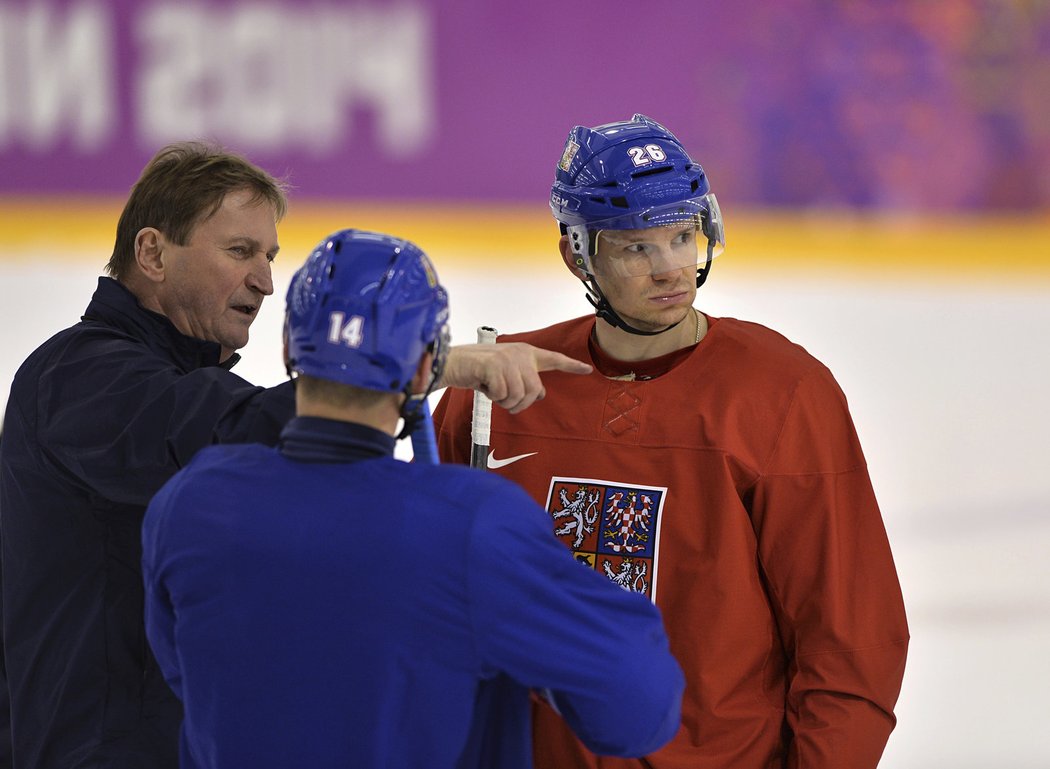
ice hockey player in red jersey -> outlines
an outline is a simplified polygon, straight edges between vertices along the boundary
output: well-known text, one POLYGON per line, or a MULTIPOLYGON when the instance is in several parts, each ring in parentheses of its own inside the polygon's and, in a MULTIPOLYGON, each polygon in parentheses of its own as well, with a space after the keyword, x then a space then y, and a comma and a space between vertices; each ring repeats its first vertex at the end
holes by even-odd
MULTIPOLYGON (((500 410, 492 416, 489 468, 525 487, 548 511, 552 532, 586 565, 627 589, 645 594, 661 608, 674 652, 687 679, 680 731, 670 744, 643 759, 599 759, 580 744, 553 710, 538 701, 534 739, 537 768, 546 769, 653 767, 657 769, 869 769, 877 765, 893 726, 909 637, 902 597, 884 525, 845 397, 828 368, 786 337, 756 323, 704 314, 692 305, 725 241, 722 218, 705 173, 667 129, 641 114, 630 120, 571 130, 558 166, 549 204, 561 228, 560 251, 569 270, 584 283, 596 313, 532 332, 501 337, 498 342, 524 341, 595 364, 590 376, 548 375, 545 399, 516 415, 500 410)), ((443 461, 466 462, 470 452, 471 392, 447 390, 434 415, 443 461)))

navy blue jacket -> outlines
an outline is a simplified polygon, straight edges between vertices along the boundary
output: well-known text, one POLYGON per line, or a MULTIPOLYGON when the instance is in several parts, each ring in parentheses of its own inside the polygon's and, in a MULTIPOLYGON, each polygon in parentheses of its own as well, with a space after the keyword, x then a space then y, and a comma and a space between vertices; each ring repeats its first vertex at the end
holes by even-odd
POLYGON ((591 750, 604 754, 637 756, 658 749, 678 731, 683 675, 670 653, 659 612, 646 597, 622 589, 575 561, 550 532, 549 517, 520 487, 495 475, 463 467, 406 463, 393 457, 394 439, 370 427, 301 416, 289 422, 277 449, 254 444, 205 448, 152 499, 142 527, 147 634, 166 678, 186 705, 181 754, 184 769, 415 769, 525 769, 532 766, 528 689, 548 690, 567 721, 591 750))
POLYGON ((131 293, 114 280, 102 277, 81 322, 55 335, 29 356, 14 377, 0 440, 0 566, 2 573, 3 676, 0 680, 0 764, 22 769, 61 768, 163 769, 177 766, 177 736, 182 710, 160 675, 145 639, 141 577, 141 523, 148 500, 205 445, 230 441, 274 442, 295 408, 291 383, 267 390, 253 386, 219 364, 219 345, 182 336, 165 317, 143 309, 131 293))

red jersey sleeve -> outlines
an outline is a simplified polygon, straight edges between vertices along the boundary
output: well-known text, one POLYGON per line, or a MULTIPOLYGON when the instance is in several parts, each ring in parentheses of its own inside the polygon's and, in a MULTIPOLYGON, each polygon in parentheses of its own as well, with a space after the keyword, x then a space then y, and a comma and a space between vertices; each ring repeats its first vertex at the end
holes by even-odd
POLYGON ((787 753, 789 767, 875 767, 895 722, 893 711, 901 686, 909 637, 901 593, 887 537, 861 448, 842 392, 825 366, 816 366, 799 381, 774 448, 753 489, 751 508, 761 562, 784 645, 789 655, 787 718, 794 737, 787 753))

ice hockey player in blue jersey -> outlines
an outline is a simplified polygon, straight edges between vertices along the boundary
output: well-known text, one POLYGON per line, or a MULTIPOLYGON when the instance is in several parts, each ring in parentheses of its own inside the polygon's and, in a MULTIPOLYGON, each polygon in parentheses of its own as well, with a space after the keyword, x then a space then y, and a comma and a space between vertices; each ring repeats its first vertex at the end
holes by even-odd
POLYGON ((190 769, 465 767, 532 767, 529 696, 547 697, 588 747, 599 754, 637 756, 653 752, 678 731, 683 677, 669 650, 660 615, 650 602, 578 564, 550 532, 548 515, 514 484, 479 470, 394 459, 394 443, 421 423, 426 396, 440 376, 448 346, 448 299, 427 256, 412 243, 382 234, 344 229, 323 240, 292 279, 286 300, 285 351, 289 372, 296 374, 297 416, 284 428, 278 447, 221 445, 204 449, 163 487, 149 506, 142 531, 147 635, 166 679, 185 706, 180 762, 190 769))

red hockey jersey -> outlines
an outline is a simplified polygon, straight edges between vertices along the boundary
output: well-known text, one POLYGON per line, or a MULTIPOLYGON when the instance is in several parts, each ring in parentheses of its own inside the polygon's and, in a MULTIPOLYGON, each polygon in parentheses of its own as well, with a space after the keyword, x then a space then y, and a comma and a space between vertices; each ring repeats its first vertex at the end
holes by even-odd
MULTIPOLYGON (((489 468, 521 484, 550 512, 552 530, 581 561, 626 588, 647 594, 661 609, 672 647, 687 679, 681 730, 669 746, 641 761, 599 758, 587 753, 551 709, 538 703, 534 730, 537 768, 624 767, 751 769, 875 768, 893 726, 909 637, 901 593, 883 523, 845 397, 828 369, 803 349, 763 326, 730 318, 712 319, 706 337, 666 374, 644 381, 613 380, 600 375, 544 374, 547 397, 516 416, 494 408, 489 468)), ((434 414, 442 460, 466 464, 470 454, 471 391, 447 390, 434 414)), ((499 339, 526 342, 589 362, 593 316, 499 339)), ((622 718, 631 718, 631 704, 625 701, 622 718)))

